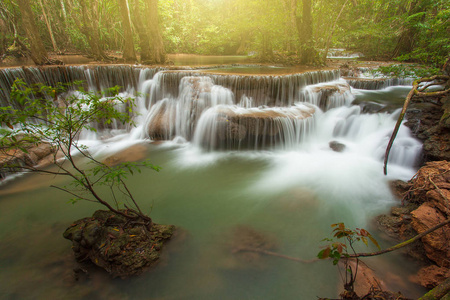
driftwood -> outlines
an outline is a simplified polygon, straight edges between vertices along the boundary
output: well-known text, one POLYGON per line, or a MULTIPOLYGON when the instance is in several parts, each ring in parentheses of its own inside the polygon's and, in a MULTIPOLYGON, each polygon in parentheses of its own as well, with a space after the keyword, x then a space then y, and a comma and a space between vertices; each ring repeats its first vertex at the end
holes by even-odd
POLYGON ((445 84, 450 81, 450 76, 442 75, 437 75, 429 78, 424 78, 414 81, 413 87, 407 96, 393 132, 390 139, 385 153, 384 166, 384 174, 387 175, 387 166, 389 154, 399 129, 406 113, 407 108, 413 97, 416 96, 426 97, 431 96, 442 96, 450 94, 450 87, 442 91, 430 92, 425 91, 432 86, 441 85, 445 84), (423 86, 419 87, 421 83, 427 83, 423 86))

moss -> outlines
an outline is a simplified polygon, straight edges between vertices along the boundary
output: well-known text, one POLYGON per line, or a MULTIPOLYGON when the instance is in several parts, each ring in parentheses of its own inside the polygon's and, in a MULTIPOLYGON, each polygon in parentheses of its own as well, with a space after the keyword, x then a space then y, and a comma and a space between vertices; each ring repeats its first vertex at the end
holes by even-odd
POLYGON ((94 264, 104 269, 114 277, 127 277, 140 274, 152 265, 158 261, 162 249, 165 242, 171 238, 176 227, 172 225, 164 225, 154 224, 149 232, 142 224, 142 222, 130 222, 124 217, 109 211, 96 211, 92 218, 85 218, 77 221, 65 231, 64 236, 67 239, 72 240, 74 253, 77 260, 82 261, 88 259, 94 264))

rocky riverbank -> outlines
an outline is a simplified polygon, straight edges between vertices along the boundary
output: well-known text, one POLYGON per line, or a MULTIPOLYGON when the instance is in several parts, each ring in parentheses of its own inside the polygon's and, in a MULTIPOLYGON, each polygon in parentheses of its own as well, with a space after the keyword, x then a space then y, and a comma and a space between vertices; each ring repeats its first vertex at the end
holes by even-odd
MULTIPOLYGON (((423 165, 413 178, 409 182, 396 181, 392 183, 393 192, 401 201, 401 205, 392 208, 390 214, 380 216, 376 219, 380 229, 390 236, 399 240, 406 240, 431 228, 442 222, 450 217, 450 121, 449 117, 450 97, 416 99, 406 115, 408 120, 405 125, 410 127, 415 136, 423 142, 423 165)), ((422 269, 416 274, 411 276, 410 280, 416 282, 429 289, 433 288, 446 279, 450 277, 450 229, 448 225, 424 237, 420 241, 409 246, 406 252, 423 263, 422 269)))

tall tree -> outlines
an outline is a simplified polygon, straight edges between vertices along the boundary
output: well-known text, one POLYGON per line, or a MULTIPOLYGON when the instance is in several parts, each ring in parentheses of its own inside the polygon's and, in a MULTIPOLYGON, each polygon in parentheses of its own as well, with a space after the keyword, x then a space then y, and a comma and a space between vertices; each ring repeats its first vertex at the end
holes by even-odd
POLYGON ((118 0, 119 8, 121 15, 122 21, 122 25, 124 32, 123 58, 125 62, 136 62, 137 59, 134 47, 133 38, 131 27, 130 15, 127 0, 118 0))
POLYGON ((39 2, 42 12, 47 28, 49 32, 50 37, 52 42, 53 50, 58 53, 58 49, 54 36, 50 20, 47 16, 47 14, 45 10, 44 5, 42 0, 39 0, 39 2))
POLYGON ((132 20, 138 34, 139 38, 140 53, 140 57, 141 63, 152 63, 151 59, 152 57, 150 50, 150 45, 149 36, 142 21, 140 10, 139 0, 133 0, 133 8, 132 20))
POLYGON ((312 7, 312 0, 302 0, 302 17, 297 19, 297 23, 299 38, 301 45, 301 63, 312 63, 314 59, 316 54, 314 50, 313 39, 313 30, 312 7))
POLYGON ((75 21, 81 32, 85 35, 90 48, 91 53, 94 59, 101 61, 105 60, 109 60, 103 49, 101 45, 99 30, 99 20, 98 13, 99 5, 98 0, 79 0, 81 11, 81 22, 78 18, 78 16, 72 16, 74 21, 75 21))
POLYGON ((147 0, 146 2, 147 10, 146 8, 147 14, 147 22, 148 30, 150 38, 151 46, 151 56, 150 60, 155 63, 164 63, 166 60, 166 54, 163 41, 159 23, 158 4, 158 0, 147 0))
POLYGON ((48 63, 48 55, 41 38, 37 27, 35 21, 31 6, 29 0, 17 0, 20 9, 21 15, 22 25, 28 39, 30 46, 30 55, 32 59, 36 65, 42 65, 48 63))

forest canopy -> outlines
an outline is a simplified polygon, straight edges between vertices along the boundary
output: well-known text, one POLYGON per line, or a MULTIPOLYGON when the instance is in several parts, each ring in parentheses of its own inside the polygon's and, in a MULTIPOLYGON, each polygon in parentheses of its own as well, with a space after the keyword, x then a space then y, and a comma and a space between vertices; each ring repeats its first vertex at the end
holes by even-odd
POLYGON ((37 53, 35 63, 44 64, 46 52, 87 54, 98 60, 107 60, 110 54, 122 55, 125 62, 165 63, 165 53, 183 53, 213 55, 255 55, 262 61, 271 61, 276 56, 294 56, 304 63, 322 63, 329 48, 340 48, 363 53, 367 59, 396 59, 404 61, 415 61, 438 66, 442 64, 450 51, 450 2, 445 0, 269 0, 63 0, 1 0, 0 5, 0 56, 28 52, 32 56, 37 53))

